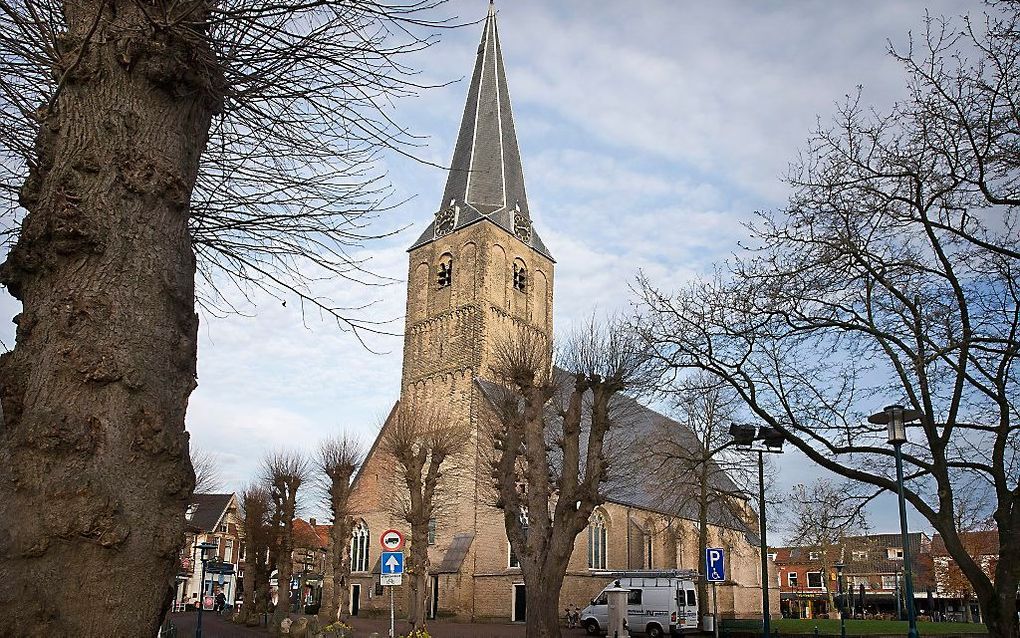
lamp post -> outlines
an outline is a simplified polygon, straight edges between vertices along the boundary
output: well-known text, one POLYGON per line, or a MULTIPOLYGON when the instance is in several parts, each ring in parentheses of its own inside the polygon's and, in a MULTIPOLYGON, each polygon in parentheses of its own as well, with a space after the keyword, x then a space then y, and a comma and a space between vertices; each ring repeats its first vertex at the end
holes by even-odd
POLYGON ((843 562, 841 561, 835 564, 835 567, 837 571, 838 607, 840 618, 840 634, 841 638, 846 638, 845 613, 844 593, 843 584, 843 571, 845 566, 843 562))
POLYGON ((740 424, 732 423, 729 432, 733 439, 733 444, 744 451, 756 452, 758 457, 759 499, 759 516, 762 590, 762 637, 768 638, 770 634, 770 619, 768 557, 766 526, 764 475, 763 453, 782 453, 784 437, 781 431, 768 426, 757 427, 751 424, 740 424))
POLYGON ((202 565, 200 579, 200 595, 198 609, 198 614, 196 624, 196 630, 195 634, 196 638, 201 638, 203 633, 202 624, 205 590, 206 557, 206 551, 218 548, 216 544, 204 542, 197 545, 201 553, 201 561, 202 565))
POLYGON ((903 469, 901 445, 907 441, 905 424, 920 418, 924 414, 917 410, 908 410, 899 404, 887 406, 882 412, 870 416, 868 420, 874 424, 887 425, 887 442, 894 446, 896 466, 899 510, 901 533, 901 540, 903 547, 904 589, 905 604, 908 620, 908 638, 918 638, 910 556, 905 503, 903 469))

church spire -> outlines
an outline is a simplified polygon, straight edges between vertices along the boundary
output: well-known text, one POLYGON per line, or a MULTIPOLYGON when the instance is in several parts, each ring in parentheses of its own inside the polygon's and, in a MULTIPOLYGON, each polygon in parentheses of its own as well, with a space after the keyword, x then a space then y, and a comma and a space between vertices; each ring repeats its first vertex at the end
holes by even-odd
POLYGON ((532 228, 524 181, 523 169, 517 140, 496 22, 495 4, 491 0, 477 54, 462 120, 439 213, 445 219, 434 221, 412 247, 416 247, 452 230, 487 218, 548 257, 548 251, 532 228), (449 224, 450 208, 455 219, 449 224))

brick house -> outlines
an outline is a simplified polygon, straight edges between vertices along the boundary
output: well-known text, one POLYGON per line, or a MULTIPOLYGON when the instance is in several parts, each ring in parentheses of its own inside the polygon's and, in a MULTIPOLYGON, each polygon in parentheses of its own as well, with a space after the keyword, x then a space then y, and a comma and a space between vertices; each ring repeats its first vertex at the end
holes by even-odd
MULTIPOLYGON (((429 583, 430 613, 467 621, 500 620, 522 621, 526 615, 523 579, 507 541, 502 512, 494 507, 487 460, 492 446, 481 432, 493 409, 490 402, 492 349, 512 330, 524 330, 552 345, 554 259, 532 225, 494 13, 490 6, 478 52, 460 130, 439 212, 409 250, 408 296, 400 402, 439 401, 452 417, 470 423, 474 434, 464 453, 465 467, 444 486, 452 500, 433 524, 427 539, 408 539, 428 543, 431 568, 429 583)), ((561 592, 560 605, 584 605, 611 580, 608 571, 641 568, 698 568, 697 525, 689 514, 665 507, 653 470, 640 462, 619 462, 608 489, 609 500, 594 513, 588 530, 579 535, 561 592)), ((352 537, 351 609, 356 613, 381 613, 390 602, 379 582, 379 535, 388 528, 409 531, 391 505, 403 489, 394 464, 379 448, 379 439, 395 417, 395 405, 354 481, 353 507, 360 513, 352 537)), ((754 511, 746 501, 734 498, 731 504, 711 509, 708 544, 729 549, 728 582, 719 587, 718 609, 723 616, 760 617, 761 584, 754 511)), ((621 461, 630 447, 654 444, 646 439, 666 417, 625 398, 627 418, 618 430, 631 436, 619 449, 621 461)), ((405 591, 396 591, 398 603, 406 600, 405 591)), ((774 614, 778 612, 778 596, 772 596, 774 614)))
MULTIPOLYGON (((962 622, 981 622, 981 613, 972 587, 965 577, 954 559, 950 557, 941 535, 935 534, 931 544, 932 571, 937 600, 935 608, 944 619, 962 622)), ((961 540, 968 554, 979 564, 986 575, 993 578, 998 556, 999 544, 997 532, 993 531, 960 532, 961 540)))
POLYGON ((180 554, 180 564, 175 601, 178 606, 197 605, 201 594, 213 595, 222 589, 229 605, 237 599, 243 568, 243 545, 241 541, 241 526, 236 495, 232 493, 220 494, 194 494, 185 514, 186 524, 186 539, 180 554), (207 551, 207 559, 220 561, 233 566, 235 574, 207 574, 203 585, 201 581, 201 553, 197 546, 201 543, 213 543, 217 548, 207 551))
MULTIPOLYGON (((775 547, 770 550, 777 569, 783 617, 804 618, 825 617, 835 613, 830 607, 830 592, 834 598, 838 591, 836 564, 842 561, 845 566, 843 587, 848 597, 847 604, 854 615, 897 615, 897 605, 902 603, 903 546, 900 534, 873 534, 845 538, 842 542, 825 549, 817 547, 775 547)), ((923 533, 908 534, 916 604, 919 612, 931 610, 931 604, 926 604, 930 578, 930 539, 923 533)))

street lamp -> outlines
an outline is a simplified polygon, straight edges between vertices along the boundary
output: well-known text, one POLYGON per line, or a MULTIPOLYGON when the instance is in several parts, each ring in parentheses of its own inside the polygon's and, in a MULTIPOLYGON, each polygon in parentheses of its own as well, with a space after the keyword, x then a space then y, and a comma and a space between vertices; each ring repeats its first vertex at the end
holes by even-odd
POLYGON ((763 621, 762 628, 762 638, 768 638, 770 634, 770 621, 768 555, 766 531, 766 524, 763 453, 782 453, 784 435, 778 429, 767 426, 758 427, 752 424, 742 424, 732 423, 729 432, 736 447, 745 451, 757 452, 758 458, 759 492, 759 514, 763 621))
POLYGON ((917 410, 909 410, 898 404, 885 407, 883 411, 869 416, 869 423, 887 426, 887 442, 894 446, 897 477, 898 498, 901 532, 901 540, 903 548, 904 584, 909 629, 907 638, 918 638, 912 577, 906 515, 901 445, 907 441, 906 430, 906 423, 922 418, 923 413, 917 410))
POLYGON ((845 613, 845 606, 843 584, 843 571, 845 567, 844 563, 841 561, 835 564, 837 572, 838 604, 840 619, 840 634, 841 638, 846 638, 845 613))
POLYGON ((198 543, 197 547, 201 553, 201 560, 202 566, 200 580, 200 595, 198 609, 198 613, 196 625, 196 638, 202 638, 202 624, 205 590, 206 556, 206 551, 216 549, 219 545, 207 542, 198 543))

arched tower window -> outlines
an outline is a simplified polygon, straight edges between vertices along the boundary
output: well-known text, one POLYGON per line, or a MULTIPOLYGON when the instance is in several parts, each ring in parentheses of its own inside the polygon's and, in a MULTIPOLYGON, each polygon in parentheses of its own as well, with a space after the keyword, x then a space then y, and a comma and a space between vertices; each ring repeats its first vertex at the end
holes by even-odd
POLYGON ((439 264, 437 268, 437 281, 439 288, 449 287, 452 283, 453 270, 452 263, 452 255, 445 253, 440 257, 439 264))
POLYGON ((357 525, 352 532, 351 551, 351 572, 367 572, 369 568, 369 530, 367 524, 362 520, 357 525))
POLYGON ((521 292, 527 292, 528 278, 527 269, 523 262, 519 260, 515 260, 513 267, 513 288, 521 292))
POLYGON ((588 569, 607 569, 607 560, 606 556, 607 544, 607 527, 605 515, 601 511, 597 511, 592 514, 589 522, 588 531, 588 569))

